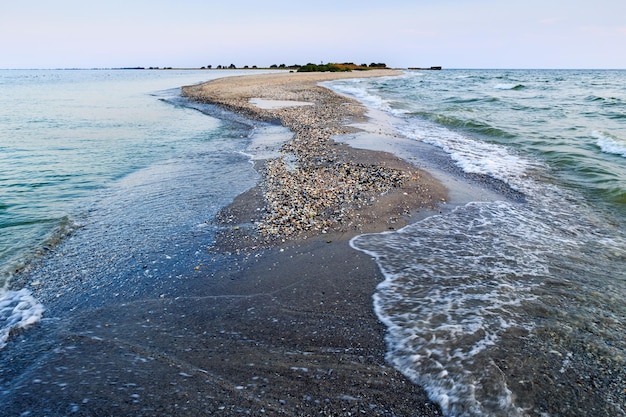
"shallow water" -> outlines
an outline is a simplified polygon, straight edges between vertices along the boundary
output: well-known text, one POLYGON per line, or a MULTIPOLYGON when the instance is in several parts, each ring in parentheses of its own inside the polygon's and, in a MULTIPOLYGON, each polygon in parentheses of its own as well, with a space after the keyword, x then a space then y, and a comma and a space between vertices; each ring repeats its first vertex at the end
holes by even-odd
POLYGON ((374 257, 385 277, 374 297, 375 311, 387 326, 388 360, 427 391, 450 416, 588 415, 625 415, 626 309, 621 301, 626 295, 625 175, 623 150, 626 143, 625 93, 621 86, 626 72, 524 71, 457 71, 410 73, 400 78, 333 82, 333 87, 397 118, 392 124, 401 137, 431 144, 446 152, 463 173, 481 174, 498 180, 525 197, 512 201, 506 193, 499 198, 464 203, 395 232, 357 236, 351 244, 374 257))
MULTIPOLYGON (((30 321, 11 319, 7 324, 11 331, 7 344, 0 352, 0 400, 4 412, 13 415, 86 415, 119 413, 141 415, 200 415, 225 406, 241 408, 232 391, 224 387, 218 376, 214 383, 205 371, 184 360, 208 349, 222 350, 207 331, 220 331, 221 320, 205 323, 207 316, 232 315, 233 297, 216 297, 210 291, 220 284, 213 277, 215 271, 229 271, 238 267, 236 255, 208 253, 218 227, 213 221, 216 213, 241 193, 254 185, 259 178, 252 161, 272 155, 293 135, 282 127, 248 122, 232 114, 226 115, 214 107, 190 103, 176 95, 166 98, 170 111, 189 112, 189 117, 214 123, 214 128, 199 130, 181 147, 110 183, 80 203, 72 217, 71 230, 58 244, 48 247, 39 259, 31 259, 26 269, 12 277, 12 290, 5 292, 8 311, 29 310, 30 321), (20 330, 36 321, 38 326, 20 330), (196 393, 191 405, 189 393, 196 393), (220 122, 211 115, 224 117, 220 122), (219 402, 213 398, 221 393, 219 402)), ((205 363, 206 357, 201 357, 196 363, 205 363)))
POLYGON ((214 232, 207 224, 213 215, 237 195, 253 185, 257 177, 250 161, 251 155, 272 151, 272 144, 290 137, 278 128, 257 126, 208 106, 193 105, 180 98, 180 86, 218 77, 242 74, 237 71, 81 71, 14 70, 0 72, 3 95, 0 99, 0 165, 4 174, 0 180, 0 346, 6 342, 11 332, 26 327, 39 320, 51 297, 83 291, 90 303, 105 302, 110 295, 103 286, 127 286, 116 291, 129 296, 141 290, 132 285, 138 277, 153 276, 157 268, 176 270, 196 261, 192 255, 210 243, 214 232), (15 270, 33 269, 32 274, 15 274, 15 270), (105 275, 110 273, 107 283, 94 285, 105 275), (37 258, 49 259, 41 268, 37 258))

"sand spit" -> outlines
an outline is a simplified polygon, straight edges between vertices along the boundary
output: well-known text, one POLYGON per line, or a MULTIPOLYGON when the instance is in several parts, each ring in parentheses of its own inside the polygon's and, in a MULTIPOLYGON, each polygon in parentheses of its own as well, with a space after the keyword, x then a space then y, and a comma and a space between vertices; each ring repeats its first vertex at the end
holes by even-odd
MULTIPOLYGON (((278 122, 295 132, 294 138, 282 147, 282 157, 266 162, 260 169, 264 177, 260 185, 263 207, 255 214, 250 212, 259 234, 266 242, 323 233, 357 234, 398 228, 406 224, 412 211, 421 208, 432 208, 445 198, 445 188, 428 175, 406 162, 388 153, 354 149, 332 140, 332 136, 354 132, 356 128, 348 126, 351 122, 365 120, 365 108, 356 101, 339 95, 317 84, 321 82, 342 78, 393 76, 401 73, 390 69, 354 73, 285 73, 223 78, 195 86, 184 87, 183 94, 194 100, 219 105, 252 119, 278 122), (263 105, 278 102, 283 105, 263 105)), ((237 224, 247 218, 237 218, 232 213, 221 220, 237 224)))
POLYGON ((441 409, 427 398, 426 392, 385 362, 384 326, 374 314, 371 297, 382 277, 371 257, 352 249, 346 240, 357 233, 395 228, 410 220, 407 215, 417 208, 434 206, 445 190, 428 176, 390 154, 353 149, 330 139, 334 134, 351 131, 344 123, 363 118, 364 108, 355 102, 316 85, 333 77, 372 76, 375 72, 342 74, 280 74, 226 79, 185 89, 186 95, 223 106, 253 118, 280 122, 295 132, 293 140, 285 144, 281 158, 258 162, 264 180, 225 208, 216 220, 225 223, 224 232, 203 264, 179 264, 176 270, 160 270, 153 275, 128 273, 132 281, 112 282, 106 273, 103 281, 85 281, 86 291, 68 291, 64 301, 51 299, 47 310, 59 312, 48 323, 16 337, 13 348, 0 351, 2 362, 12 364, 0 372, 1 396, 6 415, 237 416, 241 415, 336 416, 441 416, 441 409), (303 101, 314 105, 263 109, 248 102, 252 98, 303 101), (119 291, 130 283, 141 295, 119 299, 119 291), (91 290, 107 303, 92 305, 91 290))

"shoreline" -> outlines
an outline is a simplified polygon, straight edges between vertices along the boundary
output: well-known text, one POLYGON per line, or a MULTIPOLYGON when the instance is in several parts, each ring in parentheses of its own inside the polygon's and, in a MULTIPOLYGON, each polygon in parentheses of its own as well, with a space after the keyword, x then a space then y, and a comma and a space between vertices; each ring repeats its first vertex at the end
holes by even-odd
MULTIPOLYGON (((428 399, 427 393, 385 362, 385 327, 375 315, 371 298, 383 277, 370 257, 349 247, 349 239, 357 234, 395 229, 411 221, 413 210, 431 210, 444 196, 444 189, 429 176, 391 154, 357 149, 329 140, 332 135, 357 131, 348 123, 365 120, 365 109, 358 103, 319 86, 307 75, 304 83, 288 84, 297 91, 288 90, 282 80, 273 91, 262 94, 253 84, 276 75, 219 79, 251 82, 256 98, 306 101, 316 105, 270 109, 228 108, 256 119, 276 122, 280 117, 296 134, 287 146, 310 175, 305 177, 332 185, 334 194, 341 195, 333 169, 365 175, 357 198, 335 200, 341 204, 320 211, 319 221, 308 228, 280 229, 280 234, 250 233, 262 218, 268 175, 259 185, 240 195, 214 219, 223 225, 207 262, 178 271, 172 281, 172 271, 161 271, 158 275, 135 280, 139 296, 117 294, 130 283, 84 281, 89 293, 69 292, 59 299, 47 298, 48 317, 40 325, 12 337, 12 346, 0 351, 1 360, 12 365, 0 372, 0 394, 7 413, 39 412, 54 415, 168 415, 187 416, 210 415, 313 415, 442 416, 440 407, 428 399), (367 179, 371 175, 385 179, 383 190, 367 179), (323 124, 312 130, 314 123, 302 122, 301 116, 323 124), (423 197, 425 178, 428 184, 430 198, 423 197), (91 291, 103 302, 94 306, 91 291), (331 219, 339 209, 341 221, 331 219)), ((292 171, 275 171, 269 174, 280 181, 293 177, 292 171)), ((311 194, 319 182, 295 185, 311 194)))
MULTIPOLYGON (((170 102, 186 117, 183 125, 169 119, 171 108, 162 105, 167 144, 188 126, 176 153, 164 148, 166 159, 132 173, 99 194, 80 228, 44 253, 36 268, 21 274, 29 291, 45 308, 43 319, 26 331, 16 330, 0 356, 0 399, 6 414, 15 415, 317 415, 442 415, 485 406, 485 414, 503 412, 503 407, 528 413, 616 415, 623 409, 623 305, 617 302, 625 289, 619 285, 624 239, 618 218, 562 182, 533 157, 526 161, 528 140, 516 141, 512 154, 508 146, 484 147, 471 135, 458 137, 452 129, 429 129, 429 123, 410 115, 395 117, 368 100, 371 86, 384 86, 381 97, 400 97, 397 108, 421 107, 410 93, 420 86, 419 77, 412 83, 343 81, 324 84, 332 90, 368 102, 366 115, 345 117, 348 133, 330 136, 332 140, 358 148, 385 150, 427 171, 449 189, 446 204, 401 215, 400 221, 412 223, 399 233, 362 234, 347 243, 350 236, 374 225, 353 215, 346 204, 342 220, 322 229, 294 229, 294 234, 274 236, 252 233, 265 218, 264 185, 256 187, 266 159, 277 157, 277 146, 291 137, 283 126, 252 121, 217 106, 192 103, 177 94, 170 102), (434 400, 441 399, 441 408, 428 400, 421 383, 434 400), (450 149, 469 152, 452 156, 443 149, 450 149)), ((449 99, 466 86, 465 81, 443 77, 442 82, 422 91, 436 114, 442 94, 449 99)), ((337 156, 345 145, 326 145, 331 158, 312 158, 311 168, 342 166, 337 156)), ((295 101, 256 98, 251 104, 266 110, 277 110, 295 101)), ((289 151, 284 162, 288 174, 297 168, 298 160, 289 151)), ((462 99, 483 94, 482 83, 462 92, 462 99)), ((398 228, 402 224, 379 215, 381 229, 398 228)), ((556 97, 571 97, 570 88, 580 77, 558 89, 556 97)), ((366 200, 364 214, 381 207, 381 199, 366 200)), ((304 114, 313 105, 303 100, 290 107, 304 114)), ((521 127, 513 118, 502 126, 504 133, 521 127)), ((569 155, 568 149, 556 146, 555 155, 569 155)), ((372 165, 385 154, 372 153, 372 165)), ((349 161, 359 157, 348 148, 349 161)), ((496 112, 503 103, 488 104, 496 112)), ((506 116, 519 112, 509 107, 506 116)))
MULTIPOLYGON (((309 288, 287 304, 305 311, 311 297, 315 300, 313 309, 324 316, 320 327, 336 329, 336 334, 327 339, 327 349, 336 352, 325 356, 324 361, 340 365, 344 352, 366 349, 369 353, 365 362, 369 370, 392 376, 377 387, 360 378, 358 369, 352 369, 344 382, 322 378, 323 390, 342 391, 349 379, 359 380, 361 394, 350 398, 359 401, 370 396, 369 415, 442 415, 439 406, 431 402, 422 388, 414 384, 385 362, 385 327, 376 317, 371 298, 383 276, 373 260, 350 247, 349 240, 356 235, 398 229, 431 213, 447 198, 447 188, 427 172, 388 152, 352 147, 334 140, 342 135, 362 132, 370 119, 364 106, 355 100, 334 92, 318 83, 340 78, 357 78, 361 75, 307 73, 303 78, 300 74, 279 74, 230 77, 183 88, 183 95, 190 99, 219 106, 251 119, 281 124, 294 132, 294 138, 282 147, 283 158, 290 161, 291 167, 285 170, 283 162, 257 161, 256 168, 263 175, 260 184, 238 196, 232 204, 221 210, 215 220, 223 225, 213 250, 218 253, 234 253, 249 259, 263 252, 263 258, 272 260, 272 278, 254 266, 252 274, 260 277, 256 285, 287 279, 295 294, 302 288, 309 288), (308 206, 310 202, 302 197, 302 189, 309 194, 323 186, 321 196, 345 194, 345 190, 337 191, 338 186, 355 184, 345 179, 345 165, 350 164, 352 173, 358 160, 366 175, 387 176, 397 179, 378 187, 373 184, 361 191, 365 198, 346 201, 333 197, 336 205, 326 210, 341 217, 338 222, 329 215, 309 228, 280 228, 301 220, 296 216, 277 222, 273 213, 283 207, 308 206), (313 185, 285 180, 295 175, 313 178, 313 185), (346 309, 361 326, 355 326, 345 319, 346 309), (329 184, 326 177, 328 170, 332 170, 333 181, 329 184), (332 291, 341 298, 332 301, 332 291), (311 256, 308 263, 298 258, 311 256), (351 294, 352 300, 345 299, 345 294, 351 294), (336 349, 338 339, 343 348, 336 349), (407 398, 407 387, 412 398, 407 398), (375 405, 380 400, 384 407, 375 405), (315 294, 322 295, 318 302, 315 294)), ((317 361, 295 354, 294 362, 309 370, 317 361)), ((399 71, 372 71, 369 76, 399 75, 399 71)), ((287 330, 288 340, 301 342, 300 337, 287 330)), ((341 415, 338 408, 328 415, 341 415)), ((326 416, 325 405, 319 412, 326 416)))
MULTIPOLYGON (((433 210, 448 198, 446 188, 427 172, 388 152, 357 148, 335 141, 333 137, 364 131, 355 124, 367 124, 366 108, 355 100, 338 94, 317 84, 321 82, 344 78, 362 78, 364 74, 338 73, 317 73, 291 74, 285 73, 222 78, 198 85, 183 87, 183 95, 192 100, 220 106, 250 119, 282 124, 294 133, 294 137, 281 147, 282 157, 257 163, 257 170, 263 175, 260 184, 240 198, 256 195, 255 211, 241 215, 228 209, 219 217, 221 222, 235 225, 238 232, 229 238, 232 243, 243 238, 242 233, 256 228, 260 233, 252 237, 259 245, 277 243, 319 234, 334 234, 348 239, 358 234, 398 229, 411 222, 412 214, 419 210, 433 210)), ((400 75, 399 71, 380 70, 363 73, 372 77, 400 75)), ((240 212, 245 205, 235 202, 240 212)))

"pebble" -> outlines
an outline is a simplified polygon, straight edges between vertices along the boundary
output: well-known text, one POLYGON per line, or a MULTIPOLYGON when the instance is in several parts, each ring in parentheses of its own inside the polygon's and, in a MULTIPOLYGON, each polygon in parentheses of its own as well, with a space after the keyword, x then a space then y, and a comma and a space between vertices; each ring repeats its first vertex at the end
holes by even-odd
POLYGON ((280 157, 266 161, 262 174, 262 184, 265 203, 262 220, 257 222, 256 226, 261 235, 271 240, 296 237, 309 232, 324 233, 343 230, 354 223, 354 211, 373 204, 378 196, 398 187, 414 178, 412 174, 381 165, 347 161, 338 154, 332 136, 347 133, 352 129, 344 125, 351 117, 363 117, 363 108, 356 101, 336 94, 327 89, 315 85, 294 83, 279 85, 254 86, 248 94, 237 97, 226 95, 220 91, 214 92, 202 86, 210 86, 211 82, 198 86, 184 87, 183 94, 195 100, 217 104, 250 118, 267 121, 279 121, 294 132, 293 138, 282 147, 280 157), (274 109, 263 109, 255 106, 248 101, 253 97, 275 100, 293 100, 311 102, 312 106, 299 106, 274 109))

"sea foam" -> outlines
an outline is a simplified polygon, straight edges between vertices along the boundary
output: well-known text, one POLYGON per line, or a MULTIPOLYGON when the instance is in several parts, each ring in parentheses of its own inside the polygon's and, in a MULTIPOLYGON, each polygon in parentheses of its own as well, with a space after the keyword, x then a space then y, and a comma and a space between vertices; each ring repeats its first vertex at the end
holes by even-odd
POLYGON ((597 144, 603 152, 622 156, 626 158, 626 140, 617 137, 608 133, 604 132, 595 131, 591 134, 597 140, 597 144))
POLYGON ((431 144, 444 150, 450 157, 464 172, 491 176, 504 182, 513 188, 521 191, 520 179, 526 177, 526 171, 537 164, 516 155, 512 150, 500 145, 476 140, 464 135, 422 119, 414 118, 404 126, 399 127, 401 133, 410 138, 431 144))
POLYGON ((43 305, 37 301, 27 289, 22 289, 18 291, 4 290, 0 292, 0 349, 6 346, 9 335, 13 332, 17 330, 26 328, 35 324, 41 320, 44 309, 43 305))
MULTIPOLYGON (((500 95, 510 97, 509 112, 497 112, 506 104, 484 99, 485 83, 493 89, 489 76, 477 81, 470 96, 440 83, 448 73, 429 74, 429 83, 406 83, 398 77, 397 87, 354 83, 342 90, 372 107, 397 115, 404 113, 393 125, 400 137, 431 144, 446 152, 461 172, 497 179, 525 195, 523 201, 475 201, 418 221, 398 231, 356 236, 350 246, 374 257, 384 277, 373 297, 375 312, 387 328, 387 361, 426 390, 447 416, 522 416, 534 407, 547 416, 549 408, 565 410, 563 385, 549 383, 530 387, 526 382, 540 371, 566 383, 576 383, 578 376, 569 371, 584 364, 592 375, 604 366, 574 352, 580 337, 584 337, 591 351, 602 351, 617 370, 623 362, 623 304, 617 302, 624 292, 624 232, 607 221, 574 190, 561 187, 551 177, 551 153, 569 154, 571 149, 550 138, 558 138, 562 128, 556 115, 547 126, 545 117, 529 122, 536 114, 523 95, 504 92, 500 95), (486 120, 498 120, 498 126, 523 126, 524 136, 473 135, 461 126, 451 128, 426 119, 434 114, 472 121, 483 107, 492 112, 486 120), (537 159, 524 145, 550 150, 537 159), (431 89, 447 99, 429 96, 431 89), (435 110, 420 111, 425 102, 435 110), (552 354, 566 359, 554 362, 552 354), (538 129, 540 138, 528 126, 538 129), (594 328, 594 334, 580 329, 594 328)), ((620 137, 594 131, 595 141, 604 153, 624 155, 626 147, 620 137)), ((622 391, 604 388, 607 399, 623 398, 622 391)), ((522 84, 502 84, 500 90, 519 90, 522 84)), ((618 409, 602 415, 624 415, 618 409)))

